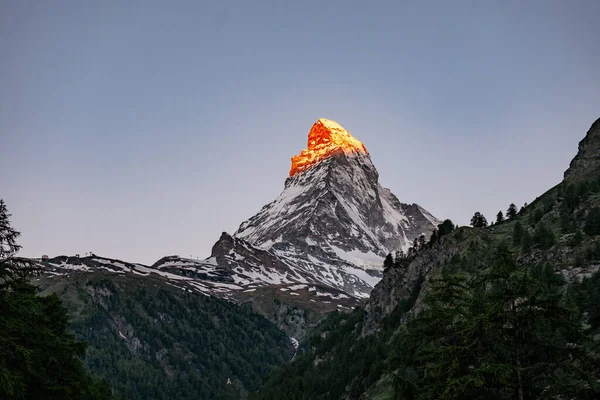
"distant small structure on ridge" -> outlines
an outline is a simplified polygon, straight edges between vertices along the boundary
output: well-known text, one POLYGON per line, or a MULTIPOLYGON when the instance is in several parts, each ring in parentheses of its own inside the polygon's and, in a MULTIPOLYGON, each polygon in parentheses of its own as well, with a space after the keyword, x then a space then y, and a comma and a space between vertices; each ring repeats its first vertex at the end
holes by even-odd
POLYGON ((41 260, 44 261, 48 261, 49 257, 49 256, 45 254, 41 256, 41 260))

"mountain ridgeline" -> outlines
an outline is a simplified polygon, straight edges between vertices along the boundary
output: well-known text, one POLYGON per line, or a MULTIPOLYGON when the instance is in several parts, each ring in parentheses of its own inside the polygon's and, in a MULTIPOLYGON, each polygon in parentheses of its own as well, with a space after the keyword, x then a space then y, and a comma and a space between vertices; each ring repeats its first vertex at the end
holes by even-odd
POLYGON ((353 313, 333 313, 309 334, 293 362, 274 371, 253 399, 278 399, 284 393, 292 399, 598 399, 600 308, 600 119, 588 131, 561 182, 518 211, 514 205, 509 206, 508 219, 500 218, 489 227, 481 216, 473 219, 473 227, 455 227, 449 220, 439 225, 428 240, 421 240, 412 251, 387 258, 382 280, 376 285, 365 305, 357 307, 353 313))
POLYGON ((458 227, 448 220, 440 221, 418 205, 401 203, 388 189, 382 188, 366 147, 334 121, 319 119, 309 132, 307 148, 294 158, 282 193, 231 234, 223 233, 204 261, 167 255, 150 266, 97 256, 60 256, 32 261, 42 274, 32 279, 44 299, 61 297, 77 339, 88 343, 82 365, 97 378, 89 377, 75 364, 89 398, 114 396, 129 399, 165 399, 169 398, 244 399, 586 399, 597 398, 599 352, 596 338, 600 331, 600 122, 596 121, 582 141, 563 181, 520 209, 511 204, 489 227, 481 213, 475 213, 471 227, 458 227))
POLYGON ((247 221, 243 222, 234 234, 223 233, 212 249, 211 256, 203 260, 188 259, 176 256, 166 256, 150 266, 91 255, 86 257, 61 256, 39 261, 40 265, 58 282, 67 274, 76 271, 92 274, 96 272, 135 277, 153 276, 179 288, 222 298, 239 304, 250 303, 254 309, 283 329, 291 337, 302 339, 308 329, 329 312, 336 310, 347 311, 362 303, 382 276, 382 263, 387 253, 399 250, 407 251, 419 236, 428 237, 440 221, 419 205, 402 203, 378 182, 379 176, 364 145, 333 120, 319 119, 309 131, 307 148, 292 159, 292 167, 281 194, 247 221))
POLYGON ((364 145, 334 121, 319 119, 309 132, 307 148, 292 159, 292 167, 281 194, 246 222, 232 235, 224 232, 215 244, 209 257, 203 260, 166 255, 151 266, 88 254, 84 256, 60 256, 31 260, 43 273, 32 281, 43 296, 57 294, 68 310, 74 334, 89 344, 83 362, 88 371, 105 380, 115 396, 130 399, 202 398, 207 399, 247 398, 249 392, 257 391, 273 368, 286 364, 295 357, 296 348, 310 329, 332 312, 350 312, 365 301, 383 274, 383 260, 388 253, 398 251, 407 252, 414 242, 427 239, 440 221, 418 205, 401 203, 389 190, 380 186, 377 172, 364 145))

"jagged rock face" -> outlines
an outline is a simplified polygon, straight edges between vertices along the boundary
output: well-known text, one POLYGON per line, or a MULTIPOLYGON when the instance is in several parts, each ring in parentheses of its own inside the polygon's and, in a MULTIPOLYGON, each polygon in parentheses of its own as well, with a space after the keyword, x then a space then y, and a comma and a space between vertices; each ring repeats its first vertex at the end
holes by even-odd
POLYGON ((382 187, 378 181, 379 176, 364 145, 335 122, 321 119, 314 125, 309 134, 308 148, 292 159, 291 176, 286 180, 284 190, 277 199, 264 207, 259 213, 240 225, 234 236, 246 240, 255 245, 275 249, 279 243, 293 244, 311 251, 311 246, 324 250, 331 258, 349 261, 360 267, 376 268, 381 266, 382 258, 391 251, 407 250, 415 238, 422 234, 429 235, 439 221, 418 205, 403 204, 389 190, 382 187))
POLYGON ((362 302, 381 278, 383 259, 391 251, 408 249, 415 238, 422 234, 429 236, 439 221, 418 205, 401 203, 390 191, 379 184, 379 176, 364 145, 333 120, 319 119, 309 132, 308 147, 292 159, 292 167, 283 192, 257 214, 242 224, 234 235, 223 233, 212 249, 211 256, 204 260, 187 259, 175 256, 164 257, 151 267, 98 257, 53 259, 45 263, 44 267, 49 273, 94 272, 149 276, 168 281, 170 285, 239 302, 251 302, 256 310, 273 320, 272 300, 280 301, 278 312, 284 309, 285 318, 276 318, 275 323, 296 337, 306 329, 306 324, 333 310, 349 310, 362 302), (309 311, 307 319, 288 317, 287 311, 296 308, 309 311))
POLYGON ((600 168, 600 119, 597 119, 592 125, 583 140, 579 142, 578 152, 574 159, 571 162, 568 170, 564 174, 565 179, 572 178, 579 175, 597 172, 600 168))
MULTIPOLYGON (((385 271, 383 278, 374 288, 365 306, 365 322, 362 334, 370 334, 376 332, 379 328, 383 318, 390 314, 402 299, 407 298, 419 280, 422 280, 422 287, 419 298, 425 293, 433 269, 440 267, 450 258, 461 250, 451 238, 443 238, 434 244, 426 251, 419 252, 415 258, 405 265, 392 267, 385 271)), ((415 309, 421 308, 418 300, 415 309)))
POLYGON ((368 154, 365 145, 352 136, 336 122, 327 119, 321 118, 314 124, 309 133, 307 149, 303 150, 299 155, 292 157, 292 164, 290 172, 290 177, 303 171, 336 154, 342 153, 346 154, 359 153, 368 154))

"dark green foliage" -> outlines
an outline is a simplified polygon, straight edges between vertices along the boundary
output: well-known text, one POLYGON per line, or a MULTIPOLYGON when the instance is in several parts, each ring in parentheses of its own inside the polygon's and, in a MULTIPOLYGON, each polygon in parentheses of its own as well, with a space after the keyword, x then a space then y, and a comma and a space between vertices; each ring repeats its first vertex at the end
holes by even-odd
POLYGON ((418 317, 408 323, 400 341, 402 350, 390 366, 394 374, 397 399, 547 399, 560 397, 582 399, 593 398, 597 363, 591 348, 593 344, 584 333, 573 309, 569 307, 559 287, 564 282, 555 276, 551 266, 544 265, 535 269, 536 279, 527 269, 518 267, 509 251, 501 246, 494 256, 491 269, 470 279, 459 275, 451 275, 432 282, 425 298, 426 309, 418 317))
POLYGON ((386 257, 383 264, 384 270, 389 268, 393 266, 394 262, 394 258, 393 258, 391 253, 389 253, 386 257))
POLYGON ((0 283, 0 362, 0 394, 3 399, 109 399, 113 396, 105 383, 95 381, 84 369, 79 357, 83 355, 85 350, 85 343, 78 341, 73 334, 69 332, 67 313, 60 300, 56 295, 45 297, 38 296, 36 287, 28 283, 31 276, 28 269, 22 269, 13 256, 20 249, 15 240, 20 234, 11 228, 5 204, 0 199, 0 283))
POLYGON ((464 235, 465 229, 462 227, 458 227, 457 225, 456 230, 455 235, 454 235, 457 240, 462 240, 464 239, 464 235))
MULTIPOLYGON (((10 218, 12 215, 8 213, 8 210, 3 199, 0 199, 0 261, 4 262, 11 258, 20 250, 21 246, 16 243, 16 239, 20 236, 20 232, 13 229, 10 223, 10 218)), ((3 274, 1 278, 5 278, 3 274)))
POLYGON ((89 282, 80 299, 88 302, 86 313, 74 321, 73 328, 77 335, 91 344, 83 362, 88 369, 107 380, 119 396, 128 399, 239 399, 243 390, 256 390, 264 378, 275 366, 282 365, 292 357, 293 349, 286 335, 263 317, 255 313, 248 307, 242 307, 223 300, 166 286, 156 281, 139 279, 135 282, 123 282, 104 279, 89 282), (101 304, 85 297, 85 293, 93 293, 95 297, 102 296, 101 304), (229 377, 234 384, 226 385, 229 377), (116 329, 113 321, 119 321, 116 329))
POLYGON ((575 247, 580 245, 582 243, 583 239, 583 235, 581 231, 582 230, 577 229, 571 240, 571 245, 575 247))
POLYGON ((517 208, 515 204, 513 203, 511 203, 508 208, 506 214, 506 218, 508 219, 512 219, 516 217, 517 213, 517 208))
POLYGON ((438 241, 440 237, 437 229, 434 229, 432 233, 431 234, 430 238, 429 243, 432 244, 438 241))
POLYGON ((480 212, 476 212, 473 216, 471 220, 471 226, 478 228, 487 227, 488 223, 486 219, 480 212))
POLYGON ((560 213, 560 225, 561 233, 565 234, 572 233, 574 229, 574 226, 569 215, 565 212, 560 213))
POLYGON ((600 235, 600 208, 591 208, 586 217, 584 228, 585 233, 591 236, 600 235))
POLYGON ((562 286, 566 283, 562 277, 556 273, 553 265, 548 262, 543 263, 538 263, 534 265, 530 268, 530 273, 533 278, 547 290, 551 291, 556 290, 562 286))
POLYGON ((513 245, 518 246, 521 244, 524 232, 524 230, 520 222, 518 220, 513 229, 512 237, 513 243, 513 245))
POLYGON ((444 236, 449 234, 453 232, 455 228, 455 227, 454 223, 449 219, 445 219, 441 224, 439 224, 437 228, 439 236, 444 236))
POLYGON ((517 214, 524 215, 526 212, 527 214, 528 208, 527 210, 528 203, 524 203, 524 205, 519 209, 519 213, 517 214))
POLYGON ((539 224, 534 232, 533 239, 533 243, 540 248, 544 250, 548 249, 554 245, 556 241, 555 236, 551 228, 550 228, 543 223, 539 224))
POLYGON ((565 187, 562 194, 563 198, 561 206, 561 209, 569 214, 576 210, 578 206, 579 206, 588 199, 591 194, 598 192, 599 185, 598 180, 593 181, 586 181, 580 182, 576 187, 574 184, 570 184, 565 187))
POLYGON ((337 400, 344 394, 350 399, 357 399, 381 377, 386 367, 385 361, 389 354, 389 340, 398 328, 401 320, 414 305, 419 294, 424 278, 420 276, 414 283, 409 296, 398 303, 393 312, 382 321, 382 329, 378 335, 360 336, 363 325, 364 311, 358 307, 350 314, 333 313, 313 331, 301 354, 290 364, 277 370, 271 375, 266 383, 252 398, 273 400, 288 399, 326 399, 337 400), (319 360, 317 365, 313 365, 313 360, 319 360))
POLYGON ((351 398, 357 398, 380 374, 383 368, 384 347, 375 337, 359 338, 364 312, 358 308, 350 314, 332 313, 328 319, 316 330, 310 338, 303 354, 299 355, 294 362, 274 372, 267 382, 253 398, 278 400, 284 398, 292 400, 297 399, 339 399, 346 390, 346 385, 355 377, 357 382, 350 388, 351 398), (318 365, 314 366, 312 361, 316 358, 320 359, 318 365))
POLYGON ((600 241, 594 244, 590 244, 585 250, 585 257, 588 262, 595 262, 599 260, 600 260, 600 241))
POLYGON ((533 240, 528 230, 525 229, 523 232, 521 242, 521 247, 522 251, 526 253, 530 251, 533 244, 533 240))
POLYGON ((580 203, 580 198, 578 192, 573 184, 568 184, 564 189, 562 194, 563 196, 563 200, 561 206, 564 211, 571 214, 580 203))
POLYGON ((100 399, 112 397, 106 385, 95 382, 85 371, 79 357, 85 353, 85 343, 78 341, 69 329, 67 314, 59 298, 55 295, 44 297, 38 297, 36 288, 25 281, 15 281, 10 285, 10 290, 0 293, 0 370, 0 391, 13 399, 100 399))
POLYGON ((496 224, 499 224, 505 221, 504 216, 502 212, 503 211, 499 211, 496 217, 496 224))
POLYGON ((581 311, 587 314, 588 322, 593 330, 600 328, 600 272, 597 272, 589 278, 584 278, 581 283, 574 282, 572 291, 574 294, 575 300, 581 311))

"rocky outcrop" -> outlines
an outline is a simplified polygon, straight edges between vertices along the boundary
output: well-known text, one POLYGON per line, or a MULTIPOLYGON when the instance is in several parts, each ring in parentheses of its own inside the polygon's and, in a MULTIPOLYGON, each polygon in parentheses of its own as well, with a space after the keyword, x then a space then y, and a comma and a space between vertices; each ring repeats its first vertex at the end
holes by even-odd
POLYGON ((421 285, 420 291, 414 310, 420 309, 420 301, 431 277, 436 275, 436 270, 442 267, 447 260, 462 250, 451 237, 445 237, 430 247, 421 251, 409 262, 399 266, 392 267, 386 270, 382 279, 374 288, 365 306, 365 322, 362 335, 372 334, 378 330, 383 319, 391 313, 402 300, 408 298, 417 285, 421 285))
POLYGON ((578 152, 571 162, 569 167, 564 174, 565 179, 575 177, 579 175, 600 170, 600 119, 597 119, 592 125, 583 140, 579 141, 578 152))

